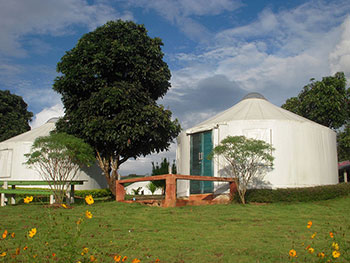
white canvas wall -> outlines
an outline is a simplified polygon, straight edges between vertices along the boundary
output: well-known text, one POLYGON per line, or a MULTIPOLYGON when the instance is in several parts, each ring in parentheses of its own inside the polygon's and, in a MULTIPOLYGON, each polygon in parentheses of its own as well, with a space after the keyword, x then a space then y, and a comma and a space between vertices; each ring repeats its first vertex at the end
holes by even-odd
MULTIPOLYGON (((0 180, 42 180, 42 177, 35 170, 28 167, 24 164, 26 161, 24 154, 29 153, 32 145, 35 139, 40 136, 47 136, 51 130, 53 130, 55 126, 54 122, 48 122, 42 126, 12 138, 0 143, 0 180)), ((96 164, 92 166, 83 168, 76 176, 76 180, 88 180, 82 185, 77 185, 75 189, 80 190, 106 188, 107 186, 106 181, 101 170, 96 164)))
MULTIPOLYGON (((217 133, 223 138, 230 135, 232 136, 241 135, 256 139, 261 139, 272 144, 275 149, 273 156, 275 157, 274 164, 274 169, 265 176, 263 183, 256 186, 261 187, 281 188, 290 187, 303 187, 319 185, 338 184, 337 167, 336 134, 331 130, 325 127, 308 123, 296 123, 292 121, 272 120, 269 121, 251 120, 249 121, 232 121, 227 125, 219 126, 217 133), (251 131, 256 131, 247 134, 246 130, 251 131)), ((224 174, 218 173, 219 169, 218 164, 215 164, 215 174, 219 176, 224 174)), ((215 140, 215 145, 219 144, 219 140, 215 140)))

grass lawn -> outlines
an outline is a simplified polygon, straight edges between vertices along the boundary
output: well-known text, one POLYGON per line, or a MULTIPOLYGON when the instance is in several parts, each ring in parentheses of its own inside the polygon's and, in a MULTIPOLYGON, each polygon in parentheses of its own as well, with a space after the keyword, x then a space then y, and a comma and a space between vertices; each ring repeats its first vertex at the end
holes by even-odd
POLYGON ((0 240, 0 254, 6 251, 6 256, 0 258, 0 262, 89 262, 97 258, 97 262, 114 262, 113 258, 116 254, 129 257, 125 262, 131 262, 135 257, 144 262, 155 262, 157 258, 162 262, 291 262, 288 253, 293 247, 298 253, 297 262, 324 262, 318 260, 317 253, 323 251, 328 255, 332 252, 331 245, 334 240, 339 243, 341 255, 338 259, 330 262, 350 262, 345 259, 349 248, 350 204, 350 197, 340 199, 308 203, 258 205, 254 204, 242 205, 237 204, 204 206, 192 206, 173 208, 150 207, 137 204, 125 204, 112 201, 104 202, 96 202, 92 205, 76 204, 71 209, 55 208, 48 208, 38 203, 22 204, 0 208, 0 235, 7 229, 9 234, 5 239, 0 240), (37 233, 32 239, 25 236, 31 228, 37 228, 37 233), (315 248, 314 254, 309 254, 305 249, 308 244, 315 248), (86 209, 94 215, 90 220, 85 217, 86 209), (84 247, 90 249, 86 254, 80 255, 84 247), (306 228, 308 221, 312 221, 313 225, 310 229, 306 228), (329 235, 330 231, 334 232, 335 238, 331 239, 329 235), (317 231, 316 237, 312 240, 310 236, 317 231), (11 232, 15 232, 15 238, 10 237, 11 232), (16 247, 20 253, 16 255, 16 247))

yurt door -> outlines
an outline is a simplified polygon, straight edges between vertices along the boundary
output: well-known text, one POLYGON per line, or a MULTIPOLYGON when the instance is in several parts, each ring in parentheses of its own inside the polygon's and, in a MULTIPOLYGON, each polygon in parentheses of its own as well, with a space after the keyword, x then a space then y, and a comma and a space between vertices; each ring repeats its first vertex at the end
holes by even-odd
MULTIPOLYGON (((212 131, 207 132, 199 133, 191 135, 191 149, 190 170, 190 174, 192 175, 209 176, 213 176, 213 170, 212 161, 207 158, 211 152, 213 147, 212 140, 212 131)), ((190 194, 210 193, 214 192, 213 191, 213 182, 207 181, 190 181, 190 194)))

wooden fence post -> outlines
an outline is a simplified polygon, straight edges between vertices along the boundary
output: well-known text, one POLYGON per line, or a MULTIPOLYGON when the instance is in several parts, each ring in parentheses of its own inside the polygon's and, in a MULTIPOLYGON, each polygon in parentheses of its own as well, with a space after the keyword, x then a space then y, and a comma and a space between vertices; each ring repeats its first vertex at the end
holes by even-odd
POLYGON ((176 205, 176 178, 174 175, 170 174, 169 173, 166 177, 166 191, 165 196, 164 207, 175 207, 176 205))
POLYGON ((119 180, 116 180, 116 201, 124 201, 125 199, 125 189, 123 184, 119 183, 119 180))
POLYGON ((229 183, 230 185, 230 197, 231 201, 233 200, 235 193, 236 195, 237 190, 237 186, 235 182, 231 182, 229 183))

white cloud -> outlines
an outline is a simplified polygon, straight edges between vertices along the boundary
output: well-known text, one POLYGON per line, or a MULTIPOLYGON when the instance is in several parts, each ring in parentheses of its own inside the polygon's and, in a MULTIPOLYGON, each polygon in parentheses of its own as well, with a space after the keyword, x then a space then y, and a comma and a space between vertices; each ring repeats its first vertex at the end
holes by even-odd
POLYGON ((159 163, 165 158, 172 164, 173 160, 177 159, 176 158, 176 144, 172 143, 169 148, 169 151, 158 153, 160 154, 154 154, 143 157, 137 158, 136 160, 132 159, 130 159, 126 162, 121 165, 119 171, 120 175, 122 176, 126 176, 130 174, 144 175, 149 174, 147 175, 151 175, 152 171, 152 162, 156 163, 155 164, 159 163))
POLYGON ((40 126, 44 124, 50 119, 56 117, 61 117, 65 114, 64 113, 63 105, 60 103, 49 108, 45 108, 40 112, 36 114, 33 118, 32 122, 30 124, 31 128, 35 128, 40 126))
POLYGON ((141 7, 145 9, 150 9, 154 10, 177 27, 186 34, 186 36, 193 40, 197 40, 207 42, 212 37, 212 33, 207 28, 197 21, 196 16, 211 16, 221 14, 222 12, 235 10, 241 6, 240 1, 236 0, 156 0, 152 1, 146 0, 134 0, 132 1, 128 0, 129 5, 141 7))
MULTIPOLYGON (((172 72, 172 89, 166 98, 169 102, 176 101, 177 108, 186 109, 179 96, 190 97, 203 87, 200 83, 218 75, 225 76, 229 81, 225 84, 232 90, 236 90, 236 94, 240 94, 236 89, 242 89, 248 92, 257 91, 262 93, 275 104, 280 105, 288 98, 297 94, 309 81, 312 77, 318 79, 338 71, 350 72, 350 19, 347 15, 350 11, 350 2, 344 1, 326 3, 322 1, 311 1, 290 10, 284 10, 274 13, 270 9, 266 9, 258 16, 257 20, 243 26, 227 29, 217 33, 212 45, 208 46, 204 52, 187 54, 181 53, 176 58, 185 66, 181 69, 172 72)), ((207 113, 208 106, 203 104, 202 108, 195 112, 179 112, 180 120, 186 120, 186 124, 198 122, 198 112, 207 113)))
POLYGON ((37 35, 46 34, 58 36, 72 33, 72 26, 75 25, 87 27, 91 30, 109 20, 113 20, 117 18, 122 17, 132 19, 131 13, 120 14, 110 6, 102 2, 98 2, 94 4, 90 4, 85 0, 62 0, 58 1, 52 0, 33 0, 29 1, 13 0, 0 0, 1 9, 0 10, 0 54, 8 56, 25 56, 26 52, 21 43, 23 36, 33 34, 37 35))
POLYGON ((350 16, 348 16, 344 22, 341 27, 342 35, 341 33, 341 38, 339 42, 329 56, 330 65, 330 69, 332 73, 333 74, 337 72, 342 71, 346 74, 346 76, 350 78, 350 16))
POLYGON ((132 5, 141 6, 145 8, 154 9, 167 19, 172 22, 176 22, 176 20, 181 18, 186 17, 192 16, 217 15, 225 11, 233 11, 241 6, 240 1, 232 0, 156 0, 152 1, 144 0, 137 0, 133 1, 129 1, 132 5))

